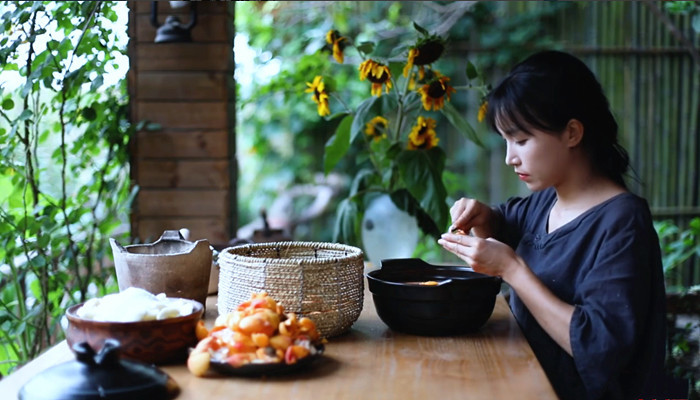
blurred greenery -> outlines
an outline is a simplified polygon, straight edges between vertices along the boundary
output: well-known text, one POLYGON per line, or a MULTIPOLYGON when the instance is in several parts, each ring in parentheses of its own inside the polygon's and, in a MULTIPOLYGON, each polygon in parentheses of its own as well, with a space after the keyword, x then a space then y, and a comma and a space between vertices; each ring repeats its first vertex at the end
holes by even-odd
MULTIPOLYGON (((660 240, 664 273, 667 277, 675 273, 676 269, 686 266, 685 262, 690 258, 694 256, 700 257, 700 216, 690 220, 686 229, 680 227, 670 220, 655 221, 654 225, 660 240)), ((678 291, 699 290, 700 286, 695 285, 698 287, 672 286, 667 287, 667 291, 678 291)))

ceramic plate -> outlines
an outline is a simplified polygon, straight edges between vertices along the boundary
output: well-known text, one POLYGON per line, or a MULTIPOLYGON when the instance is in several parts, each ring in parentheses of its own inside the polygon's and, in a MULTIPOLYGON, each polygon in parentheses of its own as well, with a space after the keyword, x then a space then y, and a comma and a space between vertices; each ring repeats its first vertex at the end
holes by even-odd
POLYGON ((315 345, 316 353, 303 358, 293 364, 279 363, 250 363, 239 367, 235 367, 225 362, 212 360, 210 363, 211 368, 220 374, 238 376, 253 376, 278 375, 290 373, 305 369, 309 365, 322 356, 324 349, 324 344, 315 345))

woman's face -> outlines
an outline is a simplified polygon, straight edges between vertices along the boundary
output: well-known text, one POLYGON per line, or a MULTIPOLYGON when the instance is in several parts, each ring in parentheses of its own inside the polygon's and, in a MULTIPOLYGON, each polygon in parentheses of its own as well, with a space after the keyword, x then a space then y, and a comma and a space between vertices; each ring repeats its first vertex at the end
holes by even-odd
POLYGON ((570 149, 563 138, 564 134, 553 134, 530 128, 528 133, 514 127, 506 130, 499 127, 499 132, 506 143, 506 154, 505 163, 513 167, 515 172, 521 180, 525 182, 529 189, 533 191, 542 190, 552 186, 557 186, 562 183, 570 166, 569 160, 570 149))

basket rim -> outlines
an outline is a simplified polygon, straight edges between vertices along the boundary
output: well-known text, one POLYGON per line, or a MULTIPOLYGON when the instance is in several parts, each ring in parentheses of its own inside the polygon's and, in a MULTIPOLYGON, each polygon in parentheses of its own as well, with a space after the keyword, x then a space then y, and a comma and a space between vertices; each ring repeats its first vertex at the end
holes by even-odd
POLYGON ((234 257, 238 260, 246 262, 258 262, 262 261, 275 264, 277 263, 288 264, 292 262, 296 264, 312 264, 320 262, 356 260, 359 257, 364 257, 362 250, 358 247, 337 243, 304 241, 284 241, 280 242, 271 242, 244 244, 228 247, 222 250, 219 254, 219 258, 234 257), (288 257, 284 258, 277 258, 266 256, 251 256, 244 253, 261 249, 275 249, 279 250, 293 248, 304 248, 316 250, 334 250, 347 252, 347 254, 335 257, 307 258, 288 257))

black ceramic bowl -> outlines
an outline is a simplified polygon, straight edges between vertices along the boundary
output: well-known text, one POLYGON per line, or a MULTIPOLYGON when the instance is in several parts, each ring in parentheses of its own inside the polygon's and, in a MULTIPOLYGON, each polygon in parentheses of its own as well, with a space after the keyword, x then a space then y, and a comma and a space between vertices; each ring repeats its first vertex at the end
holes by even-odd
POLYGON ((381 262, 381 268, 366 274, 369 288, 378 314, 382 321, 393 330, 406 333, 430 336, 439 336, 456 335, 475 331, 482 327, 490 317, 494 308, 496 297, 500 290, 502 279, 474 272, 471 268, 460 266, 443 266, 433 265, 416 258, 407 259, 386 259, 381 262), (430 285, 421 284, 430 281, 438 283, 430 285))

